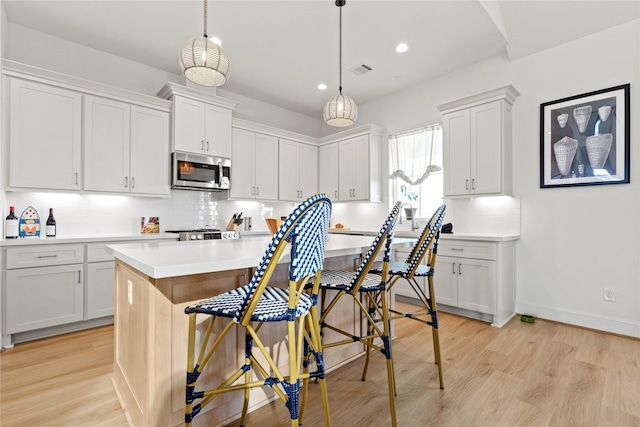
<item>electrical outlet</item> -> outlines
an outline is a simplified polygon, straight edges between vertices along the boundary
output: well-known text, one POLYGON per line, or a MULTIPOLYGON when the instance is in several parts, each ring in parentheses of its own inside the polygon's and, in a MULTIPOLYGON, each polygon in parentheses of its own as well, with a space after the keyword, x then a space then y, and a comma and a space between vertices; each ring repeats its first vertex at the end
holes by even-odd
POLYGON ((603 299, 606 301, 612 301, 612 302, 616 300, 615 295, 615 289, 613 288, 604 288, 603 291, 603 299))
POLYGON ((128 301, 131 306, 133 303, 132 287, 132 283, 131 280, 127 280, 128 288, 128 301))

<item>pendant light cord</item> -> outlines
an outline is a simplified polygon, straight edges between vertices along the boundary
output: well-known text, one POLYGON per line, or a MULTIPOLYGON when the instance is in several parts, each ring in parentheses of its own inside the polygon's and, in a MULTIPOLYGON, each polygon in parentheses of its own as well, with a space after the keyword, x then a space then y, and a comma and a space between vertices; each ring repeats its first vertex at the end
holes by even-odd
POLYGON ((339 6, 339 92, 341 96, 342 94, 342 6, 339 6))
POLYGON ((204 0, 204 29, 203 34, 204 38, 208 38, 207 31, 207 0, 204 0))

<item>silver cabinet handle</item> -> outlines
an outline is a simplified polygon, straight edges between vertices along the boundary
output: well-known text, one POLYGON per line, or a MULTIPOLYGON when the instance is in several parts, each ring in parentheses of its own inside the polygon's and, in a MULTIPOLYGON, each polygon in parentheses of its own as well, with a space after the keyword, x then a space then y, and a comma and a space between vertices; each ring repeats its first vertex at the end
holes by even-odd
POLYGON ((78 272, 78 282, 76 282, 80 284, 81 282, 81 272, 80 270, 76 271, 78 272))
POLYGON ((75 172, 74 175, 74 184, 78 184, 78 172, 75 172))
POLYGON ((204 151, 204 140, 201 140, 201 151, 205 152, 204 151))
POLYGON ((452 264, 452 274, 456 274, 455 266, 456 264, 454 261, 452 264))
POLYGON ((36 258, 40 259, 51 258, 55 258, 59 255, 55 254, 52 254, 54 255, 37 255, 39 256, 36 258))
POLYGON ((209 141, 206 141, 206 151, 209 152, 209 141))
POLYGON ((135 188, 135 177, 131 177, 131 188, 135 188))
POLYGON ((356 195, 356 189, 353 189, 353 196, 355 199, 356 195))
POLYGON ((472 189, 475 190, 475 179, 472 179, 471 181, 472 185, 472 189))
POLYGON ((452 251, 460 251, 460 252, 464 251, 464 248, 451 248, 452 251))
POLYGON ((466 179, 465 182, 465 189, 468 190, 469 190, 469 179, 466 179))
POLYGON ((461 263, 459 263, 458 266, 458 274, 461 275, 462 275, 461 267, 461 263))
POLYGON ((256 195, 259 195, 259 187, 256 187, 256 195))
POLYGON ((338 197, 338 190, 334 190, 334 195, 337 200, 338 197))
POLYGON ((255 195, 255 187, 251 187, 251 194, 254 195, 255 195))
POLYGON ((128 186, 128 177, 124 177, 124 187, 127 188, 128 186))

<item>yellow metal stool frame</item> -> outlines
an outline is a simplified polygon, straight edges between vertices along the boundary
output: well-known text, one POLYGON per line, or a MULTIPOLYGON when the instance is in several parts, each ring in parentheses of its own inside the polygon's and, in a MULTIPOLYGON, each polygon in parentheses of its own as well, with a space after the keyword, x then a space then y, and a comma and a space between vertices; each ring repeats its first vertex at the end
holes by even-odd
POLYGON ((405 318, 413 319, 426 325, 431 326, 434 351, 434 358, 438 368, 440 388, 444 388, 440 343, 439 339, 436 297, 434 287, 435 264, 439 240, 446 206, 444 204, 437 208, 430 220, 426 225, 422 233, 405 262, 391 262, 387 267, 377 263, 372 272, 382 273, 386 267, 391 278, 387 291, 390 295, 392 288, 400 279, 406 279, 424 307, 419 310, 411 313, 406 313, 390 308, 389 320, 394 320, 405 318), (427 277, 427 293, 423 292, 415 277, 427 277), (426 265, 421 262, 426 257, 426 265), (428 315, 427 319, 423 318, 428 315))
POLYGON ((244 390, 244 402, 240 424, 245 425, 251 388, 267 386, 272 388, 289 409, 292 427, 297 426, 306 400, 308 380, 312 378, 319 381, 321 389, 325 426, 330 426, 327 391, 322 353, 317 306, 319 278, 324 259, 324 251, 331 210, 331 200, 325 195, 316 195, 308 199, 293 211, 276 232, 262 260, 249 284, 238 289, 207 299, 184 309, 189 316, 189 328, 185 417, 185 425, 190 426, 195 416, 213 399, 223 393, 239 390, 244 390), (216 350, 230 331, 235 331, 234 325, 245 328, 246 345, 244 363, 216 388, 208 390, 196 390, 199 376, 206 368, 216 350), (257 334, 264 323, 286 321, 289 358, 289 375, 284 375, 257 334), (290 244, 289 282, 288 289, 267 286, 285 248, 290 244), (195 359, 197 314, 210 315, 209 324, 202 340, 199 357, 195 359), (212 332, 216 318, 226 318, 228 322, 219 334, 212 332), (261 363, 253 353, 254 343, 265 362, 261 363), (309 373, 309 366, 313 360, 317 369, 309 373), (300 383, 302 379, 302 398, 299 403, 300 383), (252 372, 259 377, 252 381, 252 372), (312 289, 305 292, 307 285, 312 289))
POLYGON ((395 392, 395 383, 390 334, 389 311, 387 305, 386 289, 388 284, 387 266, 389 265, 394 226, 400 211, 401 203, 397 203, 392 210, 356 271, 323 270, 320 280, 320 287, 322 303, 320 322, 323 339, 322 348, 329 348, 358 342, 364 344, 366 351, 366 364, 361 378, 364 382, 371 349, 384 353, 387 360, 387 370, 390 406, 392 425, 396 427, 395 392), (328 316, 341 298, 346 295, 352 296, 362 316, 368 324, 364 336, 355 336, 350 332, 331 325, 328 316), (327 343, 323 332, 326 328, 346 337, 345 339, 327 343), (381 251, 383 255, 383 268, 380 274, 369 273, 381 251), (328 296, 328 291, 338 291, 333 297, 328 296), (377 320, 378 316, 383 320, 381 328, 377 320))

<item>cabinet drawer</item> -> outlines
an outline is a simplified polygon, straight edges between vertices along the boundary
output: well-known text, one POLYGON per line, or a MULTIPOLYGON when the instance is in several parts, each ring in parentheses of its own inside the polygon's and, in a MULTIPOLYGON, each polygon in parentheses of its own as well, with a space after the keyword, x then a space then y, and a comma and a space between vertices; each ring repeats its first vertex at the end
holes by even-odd
POLYGON ((445 241, 441 240, 438 249, 438 255, 453 256, 463 258, 468 258, 492 260, 496 260, 496 243, 490 242, 460 241, 445 241))
POLYGON ((60 265, 80 263, 84 262, 84 245, 40 245, 36 247, 7 248, 7 269, 12 269, 32 267, 60 265))
MULTIPOLYGON (((92 262, 113 261, 114 259, 113 255, 107 251, 106 246, 116 242, 109 242, 107 243, 103 243, 87 244, 87 262, 91 263, 92 262)), ((123 243, 122 241, 118 243, 123 243)))

